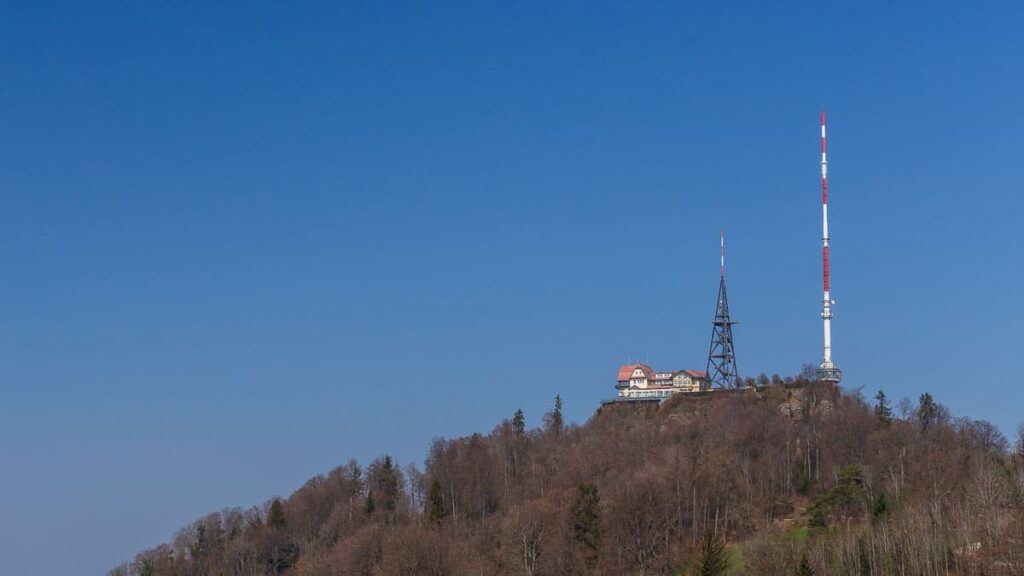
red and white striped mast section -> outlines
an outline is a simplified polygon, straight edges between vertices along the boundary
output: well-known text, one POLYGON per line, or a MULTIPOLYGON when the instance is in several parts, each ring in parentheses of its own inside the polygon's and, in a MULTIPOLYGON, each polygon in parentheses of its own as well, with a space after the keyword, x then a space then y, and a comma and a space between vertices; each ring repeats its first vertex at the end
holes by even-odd
POLYGON ((822 252, 823 264, 823 310, 822 314, 824 334, 824 355, 823 360, 817 372, 817 376, 819 380, 837 383, 841 380, 842 373, 834 364, 832 358, 831 331, 832 309, 833 302, 830 295, 829 240, 828 217, 828 202, 826 143, 826 116, 824 108, 821 113, 821 174, 823 221, 822 252))

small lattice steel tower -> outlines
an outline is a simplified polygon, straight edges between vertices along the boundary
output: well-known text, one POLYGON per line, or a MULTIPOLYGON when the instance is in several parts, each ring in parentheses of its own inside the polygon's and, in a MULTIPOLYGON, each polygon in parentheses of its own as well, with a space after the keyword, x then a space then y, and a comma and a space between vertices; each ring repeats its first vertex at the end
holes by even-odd
POLYGON ((729 312, 725 278, 724 257, 724 231, 720 236, 720 247, 721 269, 719 289, 706 370, 708 375, 708 386, 712 388, 727 389, 734 389, 740 386, 736 365, 736 361, 732 327, 736 322, 732 321, 729 312))

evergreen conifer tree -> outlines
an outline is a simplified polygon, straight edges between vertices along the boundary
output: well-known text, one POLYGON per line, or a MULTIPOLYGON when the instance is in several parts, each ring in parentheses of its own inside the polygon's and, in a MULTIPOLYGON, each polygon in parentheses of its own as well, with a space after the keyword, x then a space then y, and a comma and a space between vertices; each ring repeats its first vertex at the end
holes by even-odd
POLYGON ((809 516, 808 527, 816 529, 823 529, 827 528, 829 515, 831 511, 832 503, 831 493, 827 493, 819 496, 814 500, 812 504, 808 509, 809 516))
POLYGON ((728 566, 728 558, 726 552, 724 543, 720 537, 710 531, 706 531, 702 540, 697 572, 698 576, 721 576, 727 573, 728 566))
POLYGON ((916 413, 922 429, 928 429, 931 425, 935 423, 939 415, 939 409, 932 396, 928 393, 924 393, 920 395, 918 407, 916 413))
POLYGON ((889 505, 887 497, 884 491, 881 491, 877 496, 872 507, 872 517, 876 519, 883 517, 889 512, 889 505))
POLYGON ((385 456, 381 468, 379 483, 379 488, 383 498, 383 504, 384 510, 391 512, 396 510, 399 493, 399 483, 396 471, 392 460, 390 456, 385 456))
POLYGON ((891 406, 883 390, 879 390, 875 397, 876 401, 875 414, 879 421, 886 425, 890 423, 892 419, 892 411, 891 406))
POLYGON ((600 522, 600 499, 596 485, 588 482, 578 484, 577 496, 572 509, 573 529, 573 536, 576 541, 589 551, 595 552, 600 547, 602 532, 600 522))
POLYGON ((429 520, 435 523, 439 523, 447 514, 444 506, 441 483, 435 479, 431 483, 428 495, 428 514, 429 520))
POLYGON ((196 559, 200 559, 206 556, 209 552, 209 545, 206 527, 204 524, 200 523, 196 525, 196 535, 194 543, 190 547, 191 556, 196 559))
POLYGON ((525 418, 524 413, 522 409, 518 409, 515 413, 512 420, 513 431, 516 437, 522 437, 525 433, 525 418))
POLYGON ((267 525, 272 528, 280 528, 285 526, 286 522, 283 509, 283 504, 279 498, 275 498, 270 505, 267 516, 267 525))
POLYGON ((564 425, 564 421, 562 411, 562 401, 559 394, 555 396, 555 404, 553 410, 546 415, 545 418, 548 430, 555 433, 560 433, 564 425))

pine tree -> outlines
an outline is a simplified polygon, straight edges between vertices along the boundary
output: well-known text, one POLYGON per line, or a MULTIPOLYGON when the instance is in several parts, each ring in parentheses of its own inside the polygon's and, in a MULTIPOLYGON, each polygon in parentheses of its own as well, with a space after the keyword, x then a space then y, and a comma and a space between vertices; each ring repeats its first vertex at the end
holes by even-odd
POLYGON ((435 479, 430 486, 428 496, 428 515, 430 522, 439 523, 447 514, 444 506, 441 483, 435 479))
POLYGON ((916 413, 921 426, 922 430, 927 429, 938 419, 939 413, 939 409, 932 396, 928 393, 923 393, 919 398, 919 404, 916 413))
POLYGON ((728 568, 728 558, 726 552, 724 543, 721 538, 709 531, 706 531, 702 540, 701 549, 697 573, 700 576, 721 576, 725 574, 728 568))
POLYGON ((279 498, 275 498, 272 502, 269 508, 267 518, 267 525, 272 528, 281 528, 285 526, 286 522, 284 514, 283 505, 279 498))
POLYGON ((590 551, 595 551, 600 547, 602 532, 600 522, 600 498, 597 487, 593 483, 583 482, 578 485, 576 500, 572 508, 573 534, 575 541, 590 551))
POLYGON ((525 433, 525 417, 522 409, 518 409, 515 413, 513 417, 512 424, 514 433, 516 437, 522 437, 525 433))
POLYGON ((879 421, 886 425, 890 424, 892 419, 892 411, 891 406, 883 390, 879 390, 875 397, 876 401, 875 414, 879 421))
POLYGON ((884 491, 881 491, 877 496, 872 507, 872 517, 876 519, 883 517, 889 512, 889 505, 887 497, 884 491))
POLYGON ((808 527, 815 529, 827 529, 829 516, 831 512, 833 503, 832 493, 830 492, 815 498, 812 504, 808 509, 809 516, 808 527))
POLYGON ((815 573, 805 554, 801 560, 796 572, 796 576, 814 576, 815 573))
POLYGON ((205 524, 199 523, 196 527, 196 535, 194 543, 190 547, 191 556, 195 559, 200 559, 206 556, 209 552, 209 545, 206 528, 205 524))
POLYGON ((864 486, 864 473, 860 466, 854 465, 850 465, 844 467, 839 470, 836 485, 831 491, 833 497, 834 505, 845 508, 856 508, 862 505, 866 504, 866 500, 864 486))
POLYGON ((545 418, 548 430, 556 434, 560 433, 564 425, 564 421, 562 411, 562 401, 559 394, 555 396, 555 404, 553 410, 546 415, 545 418))
POLYGON ((385 510, 391 512, 396 510, 399 493, 399 485, 397 474, 392 460, 390 456, 385 456, 381 469, 379 484, 379 488, 384 499, 383 504, 385 510))

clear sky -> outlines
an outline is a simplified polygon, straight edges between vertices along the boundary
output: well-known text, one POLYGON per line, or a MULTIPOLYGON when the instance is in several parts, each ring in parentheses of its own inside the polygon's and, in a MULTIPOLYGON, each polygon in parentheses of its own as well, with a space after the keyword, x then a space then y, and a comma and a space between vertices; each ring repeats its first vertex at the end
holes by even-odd
POLYGON ((989 419, 1010 433, 1021 419, 1020 348, 1022 264, 1020 175, 1024 145, 1024 10, 1017 2, 828 3, 372 2, 125 2, 117 3, 2 2, 0 14, 0 552, 9 574, 100 574, 211 510, 257 504, 353 457, 364 463, 387 452, 403 463, 421 461, 432 438, 488 430, 522 406, 533 426, 560 392, 569 418, 582 423, 612 390, 617 366, 631 356, 663 369, 704 368, 718 275, 718 229, 727 229, 728 279, 741 374, 791 374, 821 358, 818 110, 828 106, 836 358, 848 387, 884 388, 894 400, 928 391, 960 415, 989 419))

